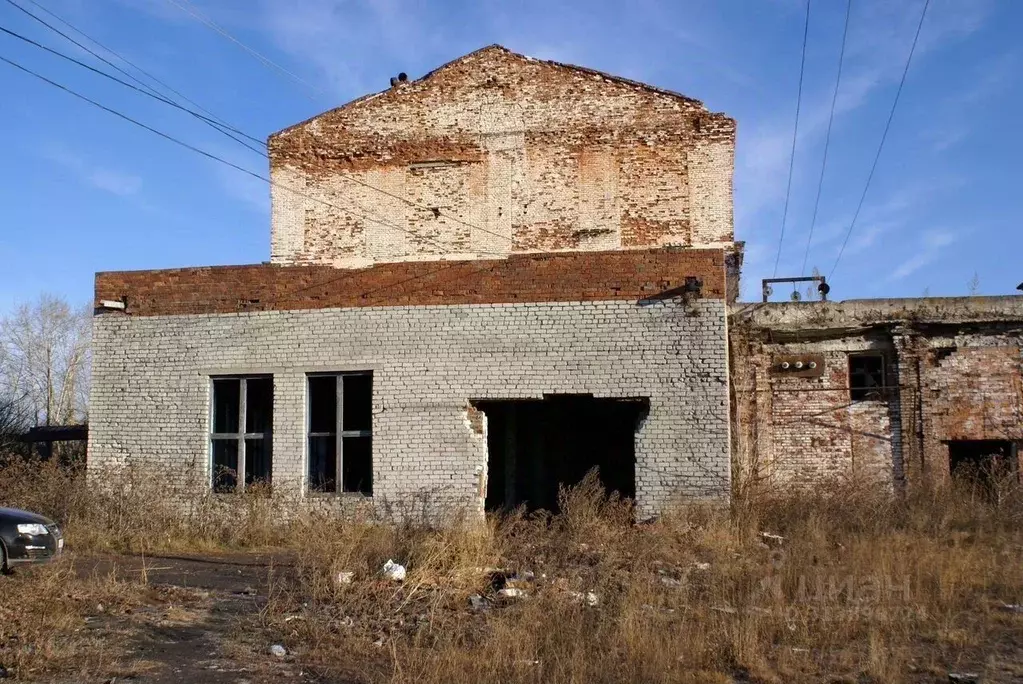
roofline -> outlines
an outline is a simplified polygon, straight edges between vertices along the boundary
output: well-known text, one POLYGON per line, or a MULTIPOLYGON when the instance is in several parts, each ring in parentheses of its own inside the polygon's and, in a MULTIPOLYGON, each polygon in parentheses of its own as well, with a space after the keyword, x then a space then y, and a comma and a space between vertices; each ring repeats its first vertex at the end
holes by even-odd
POLYGON ((730 306, 729 316, 732 321, 774 331, 797 330, 805 332, 846 327, 867 328, 906 324, 938 325, 962 325, 992 323, 1004 323, 1023 324, 1023 295, 996 295, 985 296, 859 299, 822 302, 787 302, 741 303, 730 306))
MULTIPOLYGON (((534 58, 511 50, 495 42, 455 58, 431 70, 419 78, 409 83, 419 83, 429 79, 439 72, 459 62, 489 50, 497 49, 507 54, 529 61, 536 62, 604 78, 619 83, 680 99, 690 104, 706 109, 704 102, 672 90, 666 89, 587 67, 557 61, 534 58)), ((304 120, 269 134, 267 141, 308 124, 318 118, 389 92, 391 87, 380 91, 364 95, 338 106, 316 114, 304 120)), ((707 111, 708 114, 729 118, 725 113, 707 111)))

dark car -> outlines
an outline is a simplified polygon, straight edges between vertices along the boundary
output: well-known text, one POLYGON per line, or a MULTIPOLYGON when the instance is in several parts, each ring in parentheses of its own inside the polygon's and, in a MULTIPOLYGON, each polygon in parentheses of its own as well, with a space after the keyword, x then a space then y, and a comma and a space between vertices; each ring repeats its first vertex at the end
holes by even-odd
POLYGON ((64 541, 62 531, 56 523, 40 515, 18 509, 0 508, 0 570, 6 572, 18 564, 47 562, 59 556, 63 549, 64 541))

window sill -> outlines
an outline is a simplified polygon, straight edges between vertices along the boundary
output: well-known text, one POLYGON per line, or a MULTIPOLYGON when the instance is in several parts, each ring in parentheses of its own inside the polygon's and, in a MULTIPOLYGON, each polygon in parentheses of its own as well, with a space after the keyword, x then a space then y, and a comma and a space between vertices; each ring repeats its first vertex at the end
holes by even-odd
POLYGON ((305 497, 312 499, 356 499, 373 500, 373 495, 369 495, 358 492, 318 492, 305 490, 305 497))

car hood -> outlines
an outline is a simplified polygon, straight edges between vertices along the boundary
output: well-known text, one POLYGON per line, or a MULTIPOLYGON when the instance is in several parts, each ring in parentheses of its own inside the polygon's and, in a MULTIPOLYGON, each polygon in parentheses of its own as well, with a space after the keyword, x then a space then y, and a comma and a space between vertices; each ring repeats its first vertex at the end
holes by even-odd
POLYGON ((52 525, 53 521, 43 516, 23 510, 7 508, 0 508, 0 521, 19 523, 34 523, 46 525, 52 525))

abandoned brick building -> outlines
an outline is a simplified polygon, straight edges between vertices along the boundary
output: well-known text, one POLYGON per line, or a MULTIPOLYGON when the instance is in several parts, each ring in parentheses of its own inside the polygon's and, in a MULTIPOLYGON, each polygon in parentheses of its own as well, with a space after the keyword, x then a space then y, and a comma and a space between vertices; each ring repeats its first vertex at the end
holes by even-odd
POLYGON ((994 451, 1013 457, 1019 435, 1021 299, 820 304, 735 305, 742 251, 733 234, 732 191, 735 121, 685 96, 587 69, 531 59, 493 45, 448 63, 416 81, 399 74, 388 88, 270 136, 271 248, 268 264, 97 273, 88 465, 94 475, 131 463, 226 494, 268 480, 277 494, 320 504, 429 498, 472 508, 554 507, 559 483, 573 484, 595 465, 605 485, 635 499, 640 515, 656 513, 677 497, 728 499, 734 472, 792 483, 867 469, 894 483, 994 451))
POLYGON ((555 505, 558 482, 572 483, 596 465, 607 486, 635 498, 640 511, 656 512, 673 496, 726 498, 730 489, 727 317, 727 271, 738 263, 732 220, 734 121, 685 96, 590 70, 530 59, 495 45, 464 56, 414 81, 400 76, 383 92, 360 99, 269 137, 272 190, 271 262, 259 265, 97 274, 89 467, 94 473, 132 462, 197 473, 215 491, 237 491, 258 480, 271 480, 275 492, 319 500, 434 498, 474 506, 555 505))
POLYGON ((778 482, 812 484, 830 477, 851 475, 875 480, 895 488, 926 482, 941 482, 958 473, 1018 473, 1018 445, 1023 443, 1023 344, 1023 296, 856 300, 838 303, 805 302, 736 305, 729 320, 732 355, 731 383, 734 408, 733 458, 742 477, 768 478, 778 482))

